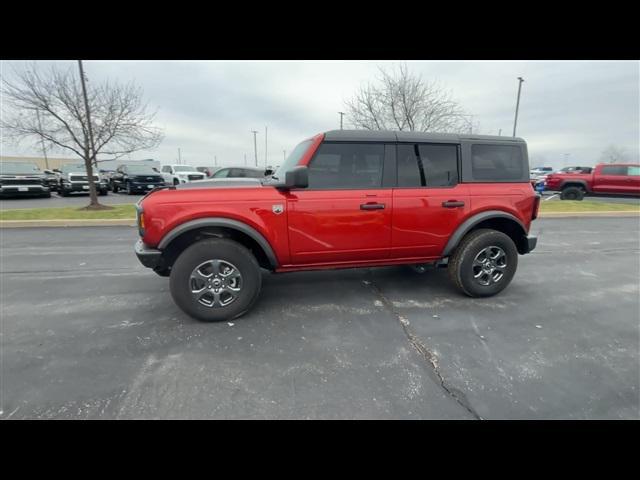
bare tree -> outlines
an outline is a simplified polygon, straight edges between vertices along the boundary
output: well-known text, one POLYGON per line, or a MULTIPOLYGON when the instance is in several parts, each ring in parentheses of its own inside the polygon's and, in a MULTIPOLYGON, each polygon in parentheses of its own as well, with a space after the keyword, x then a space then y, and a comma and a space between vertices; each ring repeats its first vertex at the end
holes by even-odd
POLYGON ((53 66, 47 71, 40 71, 35 63, 29 68, 15 72, 16 80, 11 82, 3 77, 1 90, 3 109, 1 125, 5 136, 18 142, 30 139, 48 149, 70 151, 83 159, 88 176, 91 200, 88 209, 108 208, 99 204, 93 179, 93 167, 97 165, 97 156, 101 154, 116 158, 136 151, 156 148, 163 138, 162 132, 152 125, 155 114, 147 112, 147 107, 142 101, 142 90, 131 83, 123 85, 106 81, 98 84, 89 83, 86 89, 86 108, 82 85, 77 72, 71 68, 65 70, 53 66))
POLYGON ((348 120, 356 129, 379 130, 423 131, 454 133, 473 133, 474 125, 477 134, 478 124, 473 122, 473 116, 466 114, 460 105, 450 97, 449 93, 435 81, 426 81, 419 75, 412 74, 406 65, 400 65, 398 69, 387 70, 379 68, 381 76, 375 84, 369 83, 360 87, 353 97, 344 102, 347 109, 348 120))
POLYGON ((628 160, 628 156, 626 150, 622 147, 618 147, 614 145, 609 145, 601 154, 600 161, 603 163, 620 163, 624 162, 628 160))

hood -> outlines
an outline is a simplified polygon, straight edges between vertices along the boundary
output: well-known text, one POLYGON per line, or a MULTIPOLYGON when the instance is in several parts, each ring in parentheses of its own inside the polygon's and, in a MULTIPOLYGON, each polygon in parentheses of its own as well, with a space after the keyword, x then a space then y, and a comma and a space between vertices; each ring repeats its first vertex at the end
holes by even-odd
POLYGON ((178 185, 174 188, 179 189, 216 188, 258 187, 262 186, 260 179, 254 178, 222 178, 220 179, 212 179, 199 181, 196 183, 188 183, 178 185))

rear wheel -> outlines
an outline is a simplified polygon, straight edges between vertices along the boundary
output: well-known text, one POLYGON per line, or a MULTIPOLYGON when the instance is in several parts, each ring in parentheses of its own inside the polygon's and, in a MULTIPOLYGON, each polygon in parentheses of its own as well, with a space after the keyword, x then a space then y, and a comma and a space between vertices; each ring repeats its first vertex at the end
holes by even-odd
POLYGON ((575 200, 579 201, 583 200, 585 192, 581 187, 571 186, 572 187, 567 187, 563 189, 560 196, 561 200, 575 200))
POLYGON ((132 195, 133 193, 130 182, 127 182, 125 186, 125 190, 127 195, 132 195))
POLYGON ((118 188, 115 183, 112 183, 112 189, 113 193, 117 193, 118 192, 118 188))
POLYGON ((478 229, 465 236, 451 258, 448 267, 449 275, 454 284, 467 295, 473 297, 483 297, 495 295, 503 290, 511 281, 517 268, 518 254, 516 247, 512 239, 504 233, 495 230, 485 229, 478 229))
POLYGON ((246 313, 257 299, 261 288, 261 274, 259 266, 253 254, 241 244, 227 239, 208 239, 197 242, 186 249, 176 260, 171 269, 170 280, 170 288, 173 299, 182 310, 196 319, 209 322, 233 319, 246 313))

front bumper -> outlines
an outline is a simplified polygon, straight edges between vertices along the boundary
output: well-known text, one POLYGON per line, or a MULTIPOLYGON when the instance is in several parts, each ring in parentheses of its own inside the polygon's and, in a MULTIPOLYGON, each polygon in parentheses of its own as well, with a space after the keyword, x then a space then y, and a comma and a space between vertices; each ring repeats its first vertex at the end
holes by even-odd
POLYGON ((156 269, 157 268, 162 267, 163 258, 162 257, 162 252, 159 250, 150 248, 146 245, 145 245, 140 238, 136 243, 134 248, 136 256, 142 265, 148 268, 156 269))
POLYGON ((0 188, 0 195, 8 195, 6 196, 21 195, 46 194, 50 192, 49 186, 37 185, 2 185, 0 188))
POLYGON ((131 182, 130 185, 129 183, 131 191, 146 192, 148 192, 155 188, 162 186, 165 186, 165 182, 145 183, 131 182))
MULTIPOLYGON (((90 190, 88 182, 76 182, 70 183, 66 182, 62 184, 62 189, 68 192, 84 192, 89 193, 90 190)), ((96 183, 95 185, 97 191, 104 191, 108 190, 108 185, 105 183, 96 183)))

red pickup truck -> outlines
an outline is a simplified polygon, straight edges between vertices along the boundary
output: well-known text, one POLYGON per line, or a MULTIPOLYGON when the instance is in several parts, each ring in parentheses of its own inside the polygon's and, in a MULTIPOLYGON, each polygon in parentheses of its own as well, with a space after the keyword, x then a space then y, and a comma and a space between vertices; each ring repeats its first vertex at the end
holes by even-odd
POLYGON ((627 195, 640 196, 640 164, 599 164, 589 173, 556 173, 546 176, 545 190, 557 191, 561 192, 560 198, 564 200, 582 200, 585 195, 627 195))
POLYGON ((163 276, 169 276, 172 299, 188 314, 205 322, 236 318, 249 310, 259 295, 262 280, 261 269, 276 272, 430 263, 448 268, 451 281, 468 296, 491 296, 503 290, 515 275, 519 254, 526 254, 536 247, 536 238, 528 235, 531 221, 536 218, 540 199, 530 185, 526 143, 520 138, 444 135, 409 132, 334 131, 322 133, 300 143, 271 178, 211 180, 155 189, 136 204, 140 238, 134 249, 141 263, 163 276))

